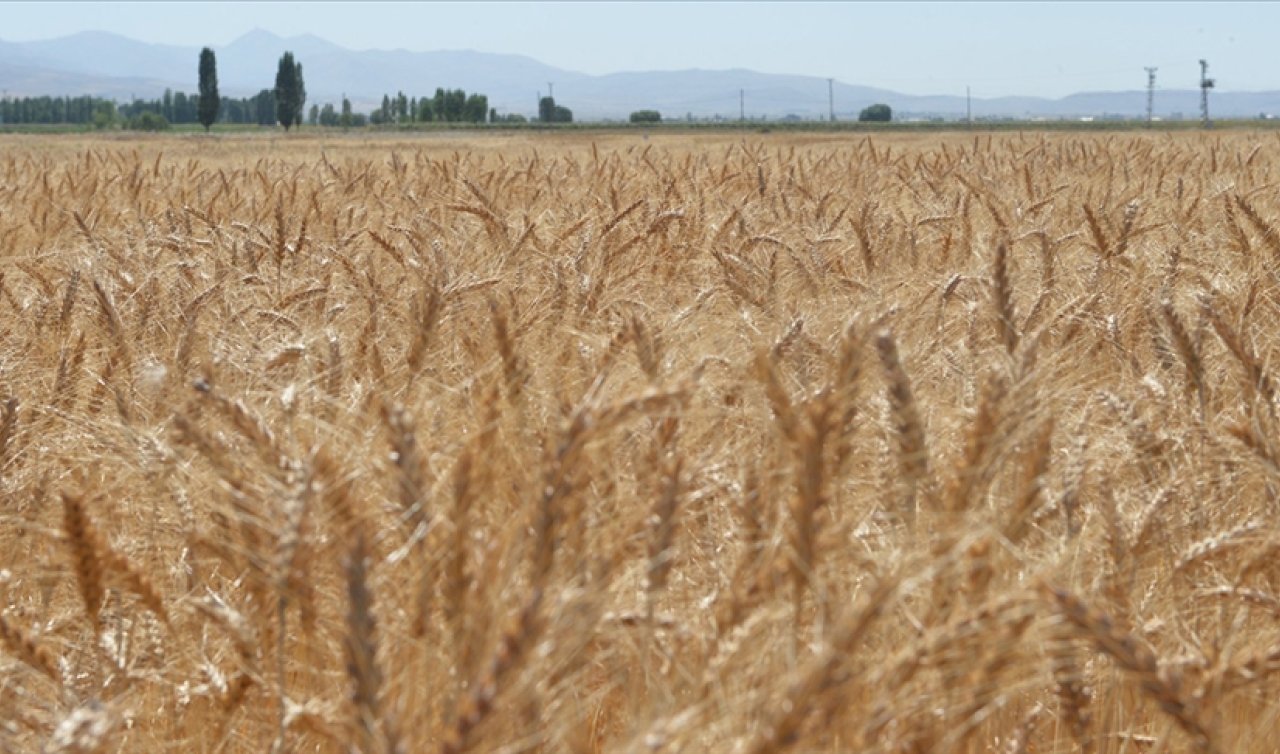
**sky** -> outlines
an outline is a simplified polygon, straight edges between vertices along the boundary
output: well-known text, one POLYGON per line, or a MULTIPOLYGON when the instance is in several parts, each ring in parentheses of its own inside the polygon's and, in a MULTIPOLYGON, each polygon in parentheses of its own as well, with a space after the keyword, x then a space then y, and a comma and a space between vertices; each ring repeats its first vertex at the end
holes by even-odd
POLYGON ((1198 87, 1200 58, 1207 58, 1219 89, 1230 91, 1280 90, 1275 38, 1280 27, 1280 3, 1122 2, 950 2, 850 3, 793 1, 785 2, 545 2, 467 3, 351 2, 3 3, 0 39, 10 41, 46 39, 89 30, 107 31, 142 40, 194 46, 226 44, 256 27, 284 36, 310 33, 352 49, 464 49, 528 55, 550 65, 595 75, 620 71, 748 68, 763 72, 833 77, 844 83, 882 87, 909 94, 964 94, 967 85, 975 97, 1022 95, 1058 97, 1075 92, 1146 88, 1145 66, 1156 66, 1158 89, 1198 87))

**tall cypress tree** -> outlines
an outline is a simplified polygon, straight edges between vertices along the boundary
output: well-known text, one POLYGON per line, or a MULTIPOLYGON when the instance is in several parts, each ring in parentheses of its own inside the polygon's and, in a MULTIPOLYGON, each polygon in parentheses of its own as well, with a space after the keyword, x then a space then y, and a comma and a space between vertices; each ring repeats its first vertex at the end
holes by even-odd
POLYGON ((294 121, 296 125, 301 126, 303 121, 304 106, 307 98, 305 85, 303 77, 302 65, 299 61, 295 67, 296 95, 296 108, 294 121))
POLYGON ((215 54, 210 48, 206 47, 201 50, 199 61, 199 92, 198 115, 199 122, 204 126, 207 133, 216 119, 220 108, 220 100, 218 89, 215 54))
POLYGON ((300 76, 300 67, 295 62, 292 52, 285 52, 279 62, 275 85, 276 114, 277 120, 287 131, 297 121, 305 97, 300 76))
POLYGON ((351 102, 346 98, 344 92, 342 100, 340 120, 340 124, 345 131, 352 125, 353 115, 351 102))

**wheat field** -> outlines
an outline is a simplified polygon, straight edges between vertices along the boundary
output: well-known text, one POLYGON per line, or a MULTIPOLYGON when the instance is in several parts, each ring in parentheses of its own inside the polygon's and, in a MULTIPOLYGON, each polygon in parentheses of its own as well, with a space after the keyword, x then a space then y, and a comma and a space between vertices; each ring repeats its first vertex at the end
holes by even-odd
POLYGON ((20 752, 1271 752, 1280 730, 1280 443, 1274 363, 1280 356, 1280 137, 1243 131, 1211 134, 639 135, 432 136, 413 139, 0 137, 0 751, 20 752))

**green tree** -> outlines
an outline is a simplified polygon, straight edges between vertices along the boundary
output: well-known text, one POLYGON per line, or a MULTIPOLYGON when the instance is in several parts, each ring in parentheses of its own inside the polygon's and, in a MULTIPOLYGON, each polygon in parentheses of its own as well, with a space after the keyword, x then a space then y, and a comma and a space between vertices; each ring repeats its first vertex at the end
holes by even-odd
POLYGON ((349 99, 344 95, 342 99, 340 122, 341 127, 345 130, 351 126, 353 121, 352 105, 349 99))
POLYGON ((193 123, 198 122, 197 114, 195 105, 197 100, 196 96, 188 96, 188 94, 179 91, 174 94, 174 101, 173 105, 174 115, 170 122, 177 123, 193 123))
POLYGON ((300 64, 296 64, 292 52, 285 52, 279 62, 274 91, 276 110, 276 120, 288 130, 299 121, 305 100, 305 90, 302 79, 300 64))
MULTIPOLYGON (((94 110, 92 117, 92 122, 96 130, 102 130, 110 127, 115 123, 117 111, 115 103, 109 100, 99 100, 94 110)), ((21 116, 17 119, 21 122, 21 116)))
POLYGON ((307 98, 303 75, 302 65, 299 62, 296 66, 297 98, 297 104, 294 121, 296 125, 301 126, 303 121, 304 106, 307 98))
POLYGON ((859 115, 859 121, 864 122, 888 122, 892 120, 892 109, 886 104, 874 104, 863 109, 859 115))
POLYGON ((269 126, 277 122, 278 108, 276 91, 271 89, 263 89, 250 100, 252 111, 258 125, 269 126))
POLYGON ((573 118, 571 109, 556 104, 555 100, 551 97, 544 97, 540 100, 539 107, 539 121, 546 123, 571 123, 573 118))
POLYGON ((338 126, 340 122, 339 116, 332 103, 326 103, 320 111, 319 116, 319 124, 328 127, 338 126))
POLYGON ((489 109, 487 96, 480 94, 470 94, 465 101, 465 120, 474 123, 484 123, 489 109))
POLYGON ((466 110, 466 94, 464 90, 460 89, 447 91, 445 100, 446 104, 446 120, 453 122, 460 122, 465 120, 466 110))
POLYGON ((130 119, 127 124, 127 128, 131 130, 152 131, 156 131, 167 130, 170 125, 169 121, 161 114, 148 110, 130 119))
POLYGON ((218 89, 215 54, 210 48, 206 47, 201 50, 199 61, 199 92, 198 115, 199 121, 208 132, 212 124, 216 121, 220 106, 220 100, 218 89))
POLYGON ((630 123, 661 123, 661 116, 659 112, 655 110, 641 110, 630 113, 630 123))
POLYGON ((433 96, 432 103, 432 112, 436 121, 448 121, 446 99, 446 91, 442 88, 437 88, 433 96))

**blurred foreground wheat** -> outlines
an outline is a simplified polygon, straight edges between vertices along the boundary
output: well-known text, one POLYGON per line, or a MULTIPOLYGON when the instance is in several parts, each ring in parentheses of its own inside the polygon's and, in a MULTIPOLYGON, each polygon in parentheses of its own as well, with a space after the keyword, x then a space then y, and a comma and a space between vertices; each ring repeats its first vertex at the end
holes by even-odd
POLYGON ((835 137, 544 137, 536 142, 345 142, 179 139, 151 142, 5 139, 0 156, 0 746, 4 751, 461 751, 1260 752, 1273 750, 1280 718, 1280 443, 1274 363, 1280 352, 1280 139, 1248 132, 1226 135, 835 137))

